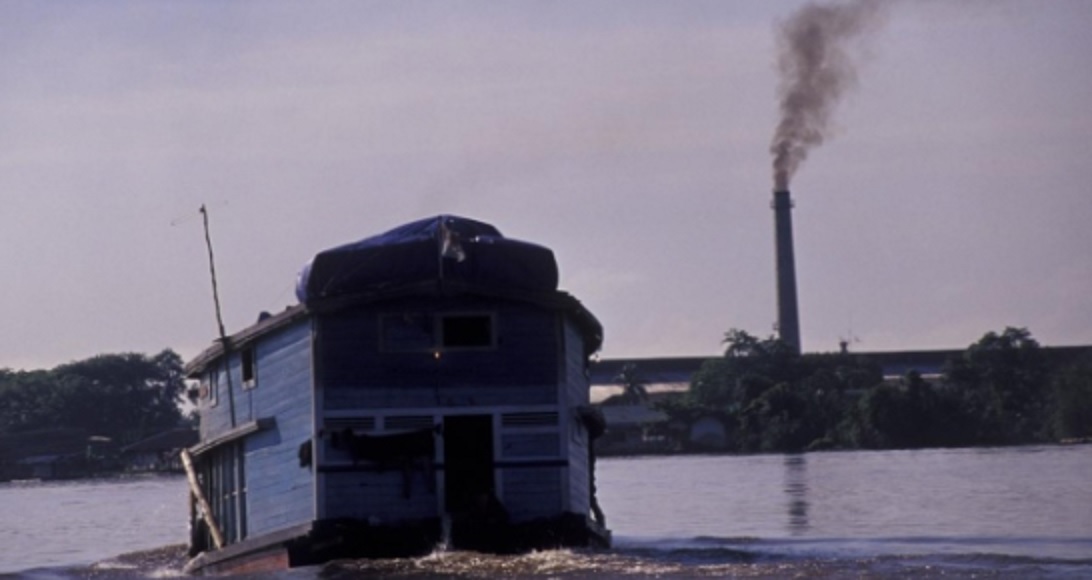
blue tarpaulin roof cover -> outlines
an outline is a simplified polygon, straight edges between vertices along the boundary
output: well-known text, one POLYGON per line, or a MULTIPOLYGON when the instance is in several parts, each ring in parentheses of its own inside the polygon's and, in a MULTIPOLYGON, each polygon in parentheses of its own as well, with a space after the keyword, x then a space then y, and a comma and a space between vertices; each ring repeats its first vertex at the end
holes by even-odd
POLYGON ((301 303, 309 305, 326 299, 378 293, 430 281, 445 281, 494 290, 538 293, 555 291, 558 286, 558 267, 552 251, 545 247, 504 237, 493 225, 457 216, 442 215, 409 223, 381 234, 320 252, 300 272, 297 282, 296 294, 301 303))
MULTIPOLYGON (((308 315, 310 311, 333 310, 362 301, 381 300, 389 297, 438 292, 470 292, 526 301, 567 312, 580 328, 585 338, 584 348, 588 356, 602 345, 603 329, 598 320, 575 298, 558 289, 558 268, 552 251, 542 246, 505 237, 492 225, 462 217, 442 215, 409 223, 384 233, 320 252, 298 274, 296 293, 301 305, 289 308, 279 314, 261 318, 257 323, 230 337, 228 344, 237 350, 274 330, 308 315)), ((224 342, 219 341, 186 365, 186 377, 197 378, 211 364, 225 355, 224 342)))

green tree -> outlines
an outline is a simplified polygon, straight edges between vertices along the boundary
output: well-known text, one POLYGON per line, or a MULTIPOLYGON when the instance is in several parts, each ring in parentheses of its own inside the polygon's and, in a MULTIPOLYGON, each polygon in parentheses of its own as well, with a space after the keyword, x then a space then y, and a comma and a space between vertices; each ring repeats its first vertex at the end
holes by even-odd
MULTIPOLYGON (((725 334, 725 356, 706 361, 692 379, 688 405, 678 408, 693 416, 695 408, 727 418, 725 423, 735 428, 732 439, 733 448, 745 451, 798 451, 808 449, 836 447, 844 444, 841 427, 847 411, 849 390, 862 390, 882 381, 882 374, 878 366, 866 364, 849 354, 799 356, 776 338, 759 339, 745 331, 734 329, 725 334)), ((676 409, 666 409, 670 414, 676 409)))
POLYGON ((685 421, 708 415, 720 417, 731 431, 730 447, 743 451, 793 451, 832 447, 901 448, 1014 444, 1046 441, 1053 437, 1092 437, 1092 357, 1059 372, 1051 368, 1051 359, 1026 329, 1009 327, 1001 332, 989 332, 945 365, 943 381, 935 385, 914 372, 897 382, 885 382, 880 366, 848 353, 797 355, 773 337, 762 339, 736 328, 724 334, 725 356, 707 360, 693 376, 690 392, 680 401, 661 406, 671 417, 685 421))
POLYGON ((852 441, 855 446, 869 448, 914 448, 944 446, 947 438, 952 436, 954 425, 950 417, 953 406, 914 370, 898 384, 885 383, 867 391, 857 402, 854 415, 855 427, 852 431, 852 441))
POLYGON ((182 418, 178 405, 182 400, 185 387, 182 372, 182 359, 172 351, 166 350, 152 357, 134 353, 101 355, 53 369, 54 374, 60 377, 75 377, 84 381, 69 402, 80 419, 77 424, 95 433, 109 433, 122 442, 131 442, 148 435, 177 425, 182 418))
POLYGON ((36 370, 5 373, 0 384, 0 432, 17 432, 64 425, 65 386, 57 383, 49 371, 36 370))
POLYGON ((648 398, 648 392, 646 382, 637 369, 635 364, 630 363, 624 365, 620 372, 614 380, 622 385, 623 391, 621 395, 622 401, 628 404, 637 404, 647 402, 648 398))
POLYGON ((976 422, 975 443, 1002 444, 1026 443, 1046 440, 1049 434, 1046 421, 1049 397, 1049 380, 1048 367, 1040 346, 1025 328, 1007 327, 1002 333, 989 332, 965 351, 962 356, 949 362, 945 370, 946 381, 960 393, 966 411, 976 422))
POLYGON ((697 404, 712 407, 726 407, 730 412, 737 413, 749 405, 751 401, 779 382, 797 379, 797 357, 791 349, 775 338, 759 339, 742 330, 732 329, 726 333, 722 342, 725 346, 724 357, 707 360, 692 378, 690 395, 697 404))
POLYGON ((94 435, 104 435, 124 444, 177 425, 183 419, 179 407, 184 389, 181 358, 170 349, 151 357, 134 353, 102 355, 60 366, 48 371, 10 372, 0 373, 0 433, 62 427, 81 428, 94 435))
POLYGON ((782 382, 765 391, 751 402, 740 414, 740 425, 741 445, 744 451, 761 451, 765 452, 782 451, 793 452, 803 450, 814 438, 815 433, 810 433, 805 420, 808 402, 792 384, 782 382))

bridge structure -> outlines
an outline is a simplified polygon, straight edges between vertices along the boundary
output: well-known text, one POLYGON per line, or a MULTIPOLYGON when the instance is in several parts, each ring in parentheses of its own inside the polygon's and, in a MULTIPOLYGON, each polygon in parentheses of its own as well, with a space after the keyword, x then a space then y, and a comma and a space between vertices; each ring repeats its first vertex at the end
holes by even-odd
MULTIPOLYGON (((634 365, 637 374, 648 386, 663 385, 688 386, 693 375, 705 361, 722 355, 708 356, 613 358, 603 358, 590 367, 590 380, 592 387, 621 386, 617 378, 626 365, 634 365)), ((884 377, 893 379, 904 376, 911 371, 916 371, 924 377, 940 377, 945 364, 949 359, 961 356, 965 349, 938 349, 933 350, 880 351, 868 352, 849 352, 848 356, 877 364, 882 370, 884 377)), ((1042 347, 1045 355, 1058 362, 1065 362, 1092 351, 1092 345, 1086 346, 1070 346, 1042 347)))

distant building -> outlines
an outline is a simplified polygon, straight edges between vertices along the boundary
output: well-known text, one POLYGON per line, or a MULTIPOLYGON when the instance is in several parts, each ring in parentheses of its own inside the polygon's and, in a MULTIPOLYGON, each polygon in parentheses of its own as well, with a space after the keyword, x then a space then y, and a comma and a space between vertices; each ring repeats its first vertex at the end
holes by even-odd
POLYGON ((602 456, 649 454, 678 451, 686 430, 686 425, 671 424, 669 415, 658 408, 658 404, 685 391, 679 389, 677 385, 650 385, 648 396, 642 401, 634 402, 627 400, 620 394, 612 395, 598 402, 597 406, 603 414, 606 424, 606 433, 595 442, 596 452, 602 456))
POLYGON ((703 416, 690 423, 687 437, 690 445, 695 448, 710 450, 722 450, 727 447, 728 439, 728 432, 722 420, 711 416, 703 416))
POLYGON ((0 435, 0 481, 23 479, 63 479, 89 476, 101 470, 105 463, 102 459, 108 455, 111 442, 107 437, 90 436, 84 429, 68 428, 57 428, 19 433, 0 435))
POLYGON ((638 403, 630 405, 602 406, 601 409, 606 420, 607 428, 605 435, 595 442, 597 453, 604 456, 649 453, 666 451, 671 449, 670 443, 663 430, 668 421, 668 416, 662 411, 638 403))
POLYGON ((181 472, 183 468, 180 457, 181 450, 195 445, 199 440, 199 434, 197 428, 181 427, 159 433, 130 445, 122 448, 121 453, 123 463, 126 470, 140 472, 181 472))

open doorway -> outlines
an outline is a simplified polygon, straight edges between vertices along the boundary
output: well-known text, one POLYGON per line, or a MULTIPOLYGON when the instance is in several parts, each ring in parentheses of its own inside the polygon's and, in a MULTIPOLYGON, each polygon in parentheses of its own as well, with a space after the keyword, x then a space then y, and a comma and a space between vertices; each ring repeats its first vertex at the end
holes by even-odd
POLYGON ((495 495, 494 473, 493 424, 492 415, 467 415, 444 417, 444 454, 445 502, 448 513, 454 514, 467 511, 472 507, 475 497, 482 494, 495 495))

